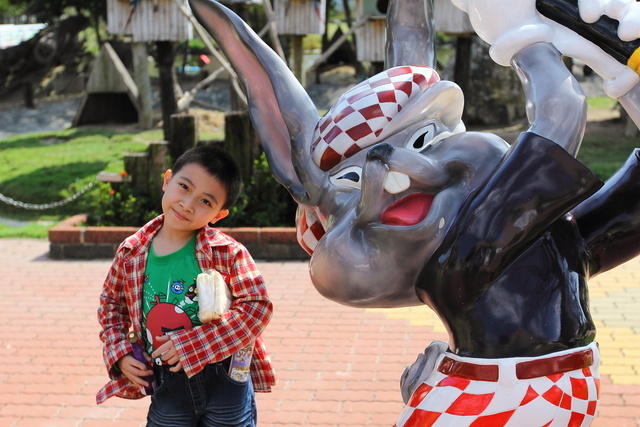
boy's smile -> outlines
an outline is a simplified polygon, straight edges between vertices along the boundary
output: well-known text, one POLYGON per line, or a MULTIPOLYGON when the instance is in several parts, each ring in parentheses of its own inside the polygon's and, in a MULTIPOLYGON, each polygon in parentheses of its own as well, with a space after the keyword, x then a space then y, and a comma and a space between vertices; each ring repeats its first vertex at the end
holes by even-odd
POLYGON ((163 186, 164 195, 162 201, 162 208, 165 215, 165 222, 164 227, 167 231, 192 233, 210 223, 214 223, 228 215, 228 210, 222 208, 226 200, 226 191, 217 179, 209 174, 203 167, 196 163, 191 163, 186 165, 174 174, 170 169, 165 174, 163 186))

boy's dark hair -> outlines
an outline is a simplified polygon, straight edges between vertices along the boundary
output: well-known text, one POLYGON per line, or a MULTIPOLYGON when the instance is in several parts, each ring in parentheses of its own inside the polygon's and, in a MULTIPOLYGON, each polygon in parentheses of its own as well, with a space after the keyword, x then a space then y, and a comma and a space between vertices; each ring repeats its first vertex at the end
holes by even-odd
POLYGON ((174 174, 186 165, 194 163, 203 167, 211 176, 215 177, 226 190, 226 201, 221 209, 229 209, 237 200, 240 194, 242 182, 241 172, 237 163, 230 154, 223 150, 214 146, 208 145, 202 145, 191 149, 182 154, 176 161, 172 169, 174 174))

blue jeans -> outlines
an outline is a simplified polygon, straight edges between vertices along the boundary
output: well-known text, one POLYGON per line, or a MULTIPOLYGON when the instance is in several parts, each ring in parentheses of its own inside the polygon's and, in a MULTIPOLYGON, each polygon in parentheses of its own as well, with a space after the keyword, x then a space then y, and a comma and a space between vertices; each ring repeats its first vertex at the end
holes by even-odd
POLYGON ((147 427, 257 427, 257 414, 253 386, 250 378, 245 384, 232 379, 228 375, 229 358, 223 362, 207 365, 201 372, 189 379, 183 371, 175 373, 169 371, 169 367, 165 365, 154 367, 158 384, 151 398, 151 403, 147 418, 147 427))

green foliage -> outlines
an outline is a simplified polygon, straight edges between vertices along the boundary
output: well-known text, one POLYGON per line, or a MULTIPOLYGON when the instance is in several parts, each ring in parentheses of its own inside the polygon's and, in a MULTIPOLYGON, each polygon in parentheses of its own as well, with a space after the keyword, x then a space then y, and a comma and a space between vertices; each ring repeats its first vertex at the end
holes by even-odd
POLYGON ((286 190, 274 177, 269 168, 264 152, 259 158, 254 161, 254 173, 250 182, 244 186, 244 190, 238 202, 230 210, 230 215, 221 222, 219 226, 228 227, 248 226, 257 227, 295 226, 295 218, 296 204, 286 190))
MULTIPOLYGON (((238 201, 230 210, 230 215, 218 224, 223 227, 265 227, 294 226, 296 204, 283 186, 276 181, 267 164, 266 158, 263 153, 259 158, 254 161, 254 174, 250 182, 246 184, 238 201)), ((111 185, 107 183, 100 183, 92 192, 82 199, 82 212, 89 212, 88 225, 113 226, 141 226, 159 213, 144 196, 133 191, 127 183, 111 185)))
MULTIPOLYGON (((294 226, 296 204, 283 186, 276 181, 267 164, 266 158, 263 153, 259 158, 254 161, 254 174, 250 182, 246 184, 238 201, 230 210, 230 215, 218 224, 223 227, 265 227, 294 226)), ((93 191, 82 198, 81 211, 89 213, 87 225, 112 226, 141 226, 159 213, 144 195, 138 194, 126 183, 111 185, 107 183, 100 183, 93 191)))
POLYGON ((206 45, 199 36, 195 36, 195 37, 188 41, 187 43, 188 49, 192 50, 193 51, 200 51, 207 50, 207 46, 206 45))
POLYGON ((322 40, 321 35, 311 34, 304 37, 303 42, 303 50, 306 52, 320 52, 322 45, 322 40))
POLYGON ((87 221, 87 225, 118 226, 141 226, 159 214, 159 213, 146 197, 135 192, 127 182, 118 184, 99 183, 93 199, 91 209, 87 221))
POLYGON ((24 14, 26 7, 23 2, 19 2, 14 0, 0 0, 0 19, 3 19, 0 22, 9 22, 13 20, 9 18, 16 18, 24 14))
POLYGON ((2 0, 8 5, 14 8, 14 14, 17 10, 35 17, 39 22, 48 23, 55 22, 67 14, 70 8, 75 9, 78 14, 85 14, 91 17, 92 20, 97 21, 98 19, 106 17, 106 0, 2 0))
POLYGON ((104 31, 99 25, 97 30, 95 27, 85 29, 79 33, 79 38, 83 43, 84 51, 94 58, 98 56, 100 52, 100 42, 99 37, 103 37, 106 36, 106 29, 104 31), (100 34, 97 34, 99 30, 100 34))

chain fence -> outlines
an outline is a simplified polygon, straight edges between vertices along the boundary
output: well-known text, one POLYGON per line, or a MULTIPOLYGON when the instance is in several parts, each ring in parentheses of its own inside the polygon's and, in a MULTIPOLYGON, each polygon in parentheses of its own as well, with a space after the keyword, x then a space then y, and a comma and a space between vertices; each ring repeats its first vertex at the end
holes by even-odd
POLYGON ((74 201, 85 193, 94 186, 95 178, 94 181, 90 182, 82 189, 73 195, 62 200, 56 202, 43 204, 37 204, 27 203, 15 200, 10 197, 3 195, 5 194, 0 193, 0 201, 6 204, 17 207, 29 210, 46 210, 56 208, 65 205, 74 201))

